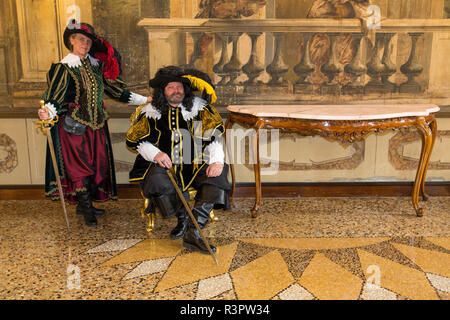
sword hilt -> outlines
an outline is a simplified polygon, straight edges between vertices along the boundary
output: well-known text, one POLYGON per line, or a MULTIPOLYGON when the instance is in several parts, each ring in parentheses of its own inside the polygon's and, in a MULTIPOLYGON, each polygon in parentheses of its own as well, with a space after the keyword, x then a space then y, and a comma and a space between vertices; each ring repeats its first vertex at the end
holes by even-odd
MULTIPOLYGON (((56 114, 54 118, 50 118, 46 120, 40 120, 36 121, 36 128, 38 128, 42 130, 43 131, 49 129, 55 125, 58 121, 58 117, 56 114)), ((40 103, 41 109, 46 109, 44 100, 40 100, 40 103)))

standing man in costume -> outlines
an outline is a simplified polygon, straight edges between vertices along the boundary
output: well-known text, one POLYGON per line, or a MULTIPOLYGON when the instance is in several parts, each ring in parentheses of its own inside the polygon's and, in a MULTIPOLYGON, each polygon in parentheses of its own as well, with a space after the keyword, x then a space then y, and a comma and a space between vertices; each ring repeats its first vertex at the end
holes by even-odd
MULTIPOLYGON (((138 105, 151 101, 151 97, 144 97, 127 90, 123 81, 118 77, 120 73, 120 55, 108 42, 96 35, 91 25, 73 20, 66 28, 63 36, 65 45, 71 52, 58 63, 52 64, 47 76, 48 87, 43 96, 45 108, 39 109, 38 116, 42 121, 58 116, 58 123, 51 129, 51 133, 58 164, 58 169, 65 197, 72 203, 78 202, 76 213, 84 216, 85 223, 89 226, 97 225, 96 215, 103 214, 104 210, 94 208, 91 200, 104 201, 117 197, 113 155, 107 123, 109 115, 104 106, 103 97, 104 92, 116 100, 134 105, 138 105)), ((59 197, 48 145, 47 148, 46 177, 45 195, 55 199, 59 197)))
POLYGON ((174 188, 166 171, 170 169, 174 171, 180 189, 188 201, 189 197, 188 188, 193 186, 197 191, 192 212, 201 229, 208 223, 210 212, 216 208, 230 209, 229 196, 230 184, 227 179, 228 165, 224 163, 224 155, 222 141, 224 130, 223 121, 220 115, 212 105, 216 99, 214 89, 208 76, 196 69, 184 70, 175 66, 168 66, 158 70, 155 76, 149 83, 154 90, 151 103, 138 107, 132 118, 131 127, 127 133, 127 147, 138 154, 130 175, 130 182, 139 181, 145 197, 151 199, 147 212, 154 212, 155 206, 159 208, 162 214, 166 218, 176 215, 179 221, 169 236, 173 239, 183 238, 183 246, 208 254, 207 248, 186 211, 174 188), (194 95, 193 91, 201 91, 202 98, 194 95))

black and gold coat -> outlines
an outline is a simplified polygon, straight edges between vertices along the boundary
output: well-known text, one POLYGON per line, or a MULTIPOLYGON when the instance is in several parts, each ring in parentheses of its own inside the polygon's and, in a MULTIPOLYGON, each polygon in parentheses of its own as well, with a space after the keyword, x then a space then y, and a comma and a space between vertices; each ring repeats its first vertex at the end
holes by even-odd
MULTIPOLYGON (((110 165, 110 176, 113 193, 112 197, 116 197, 116 184, 114 170, 114 163, 107 122, 109 116, 103 104, 103 94, 105 93, 112 98, 119 101, 137 105, 144 103, 147 99, 124 88, 125 84, 120 78, 114 80, 105 78, 103 74, 103 63, 89 55, 83 61, 76 55, 70 53, 59 62, 52 65, 47 75, 47 81, 48 87, 42 98, 47 108, 51 110, 53 115, 58 115, 61 120, 67 115, 71 115, 75 120, 95 130, 104 129, 107 143, 106 148, 110 165)), ((50 129, 58 165, 58 169, 61 179, 65 178, 65 168, 68 164, 64 162, 61 150, 60 138, 57 124, 50 129)), ((56 195, 56 180, 48 146, 47 146, 45 190, 48 197, 56 195)))
POLYGON ((160 151, 164 152, 171 158, 178 182, 184 191, 188 189, 201 169, 208 164, 219 162, 223 164, 224 160, 224 154, 222 144, 222 138, 224 131, 223 121, 218 111, 204 100, 198 97, 194 97, 192 111, 187 111, 181 103, 179 107, 168 107, 167 113, 162 113, 150 104, 139 106, 131 117, 131 127, 127 133, 126 140, 127 147, 132 151, 138 153, 133 168, 130 173, 130 182, 135 182, 143 180, 151 167, 157 164, 153 162, 154 156, 160 151))

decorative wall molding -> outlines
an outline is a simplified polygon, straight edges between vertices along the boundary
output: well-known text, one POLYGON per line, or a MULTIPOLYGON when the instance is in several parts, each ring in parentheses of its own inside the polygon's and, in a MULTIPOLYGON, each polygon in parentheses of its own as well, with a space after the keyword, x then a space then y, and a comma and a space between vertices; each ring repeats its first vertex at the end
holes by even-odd
POLYGON ((17 147, 16 142, 12 139, 5 133, 0 133, 0 151, 6 152, 6 157, 0 159, 0 174, 7 174, 12 172, 18 165, 18 160, 17 147))
MULTIPOLYGON (((388 157, 389 161, 396 170, 416 170, 419 162, 419 158, 413 158, 403 155, 402 151, 404 146, 413 142, 420 141, 421 138, 419 134, 416 130, 409 130, 407 131, 401 130, 392 137, 389 141, 389 148, 388 157)), ((450 170, 450 162, 430 161, 428 166, 429 170, 450 170)), ((436 140, 439 140, 441 138, 450 138, 450 130, 438 130, 436 140)))

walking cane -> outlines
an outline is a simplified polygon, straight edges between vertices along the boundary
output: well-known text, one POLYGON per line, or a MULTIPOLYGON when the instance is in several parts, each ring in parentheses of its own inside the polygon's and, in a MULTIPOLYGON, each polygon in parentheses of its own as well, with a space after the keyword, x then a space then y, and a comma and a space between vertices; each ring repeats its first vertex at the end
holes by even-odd
POLYGON ((199 233, 200 237, 204 242, 209 252, 213 258, 217 266, 218 265, 219 265, 218 261, 207 240, 203 235, 201 229, 198 224, 190 208, 183 195, 176 182, 170 169, 166 169, 166 171, 178 195, 181 200, 191 219, 195 227, 199 233))
MULTIPOLYGON (((70 232, 70 228, 66 209, 63 191, 62 192, 62 187, 57 164, 53 143, 50 130, 58 121, 58 116, 56 115, 54 119, 42 120, 36 122, 36 127, 41 129, 41 130, 47 137, 49 147, 53 166, 57 184, 59 195, 63 209, 64 214, 67 228, 70 232)), ((44 102, 42 99, 40 103, 42 109, 45 109, 44 102)))

